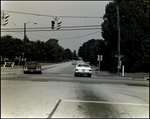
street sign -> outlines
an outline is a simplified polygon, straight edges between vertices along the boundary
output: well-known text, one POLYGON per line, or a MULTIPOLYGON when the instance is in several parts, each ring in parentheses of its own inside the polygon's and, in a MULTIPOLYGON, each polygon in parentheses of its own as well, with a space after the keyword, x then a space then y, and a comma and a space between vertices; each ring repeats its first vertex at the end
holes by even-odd
POLYGON ((100 55, 98 55, 97 60, 98 62, 100 58, 99 59, 100 55))
POLYGON ((100 63, 102 60, 102 55, 98 55, 97 59, 99 62, 99 72, 100 70, 100 63))
POLYGON ((118 69, 121 69, 121 66, 117 66, 118 69))
MULTIPOLYGON (((120 58, 124 56, 123 55, 119 55, 120 58)), ((115 57, 118 57, 118 55, 115 55, 115 57)))
POLYGON ((100 55, 100 61, 102 61, 102 57, 104 56, 100 55))
POLYGON ((103 56, 102 55, 98 55, 97 61, 102 61, 103 56))

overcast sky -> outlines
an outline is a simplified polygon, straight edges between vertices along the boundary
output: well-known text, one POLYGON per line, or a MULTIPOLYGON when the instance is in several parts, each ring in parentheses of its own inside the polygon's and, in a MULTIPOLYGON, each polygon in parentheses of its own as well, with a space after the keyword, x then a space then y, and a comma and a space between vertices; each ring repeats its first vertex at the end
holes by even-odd
MULTIPOLYGON (((64 31, 58 30, 53 30, 52 32, 51 26, 51 22, 53 19, 54 21, 53 16, 58 16, 60 22, 61 21, 62 21, 61 28, 71 26, 83 26, 96 25, 100 25, 103 21, 102 17, 105 13, 105 8, 109 1, 1 1, 1 10, 8 11, 13 11, 18 12, 35 14, 36 15, 24 14, 18 13, 8 12, 9 16, 9 20, 7 25, 5 26, 1 26, 1 29, 6 28, 24 28, 24 23, 27 23, 26 28, 34 28, 45 27, 49 27, 50 31, 42 31, 28 32, 27 30, 27 37, 32 41, 41 40, 39 41, 44 41, 44 42, 51 38, 54 38, 59 40, 59 44, 64 48, 68 48, 72 50, 77 50, 77 53, 79 48, 84 42, 85 42, 91 39, 103 39, 101 35, 101 27, 98 28, 100 29, 95 29, 89 30, 88 28, 85 30, 68 30, 64 31), (38 23, 35 26, 34 22, 38 23), (48 15, 46 16, 41 16, 43 15, 48 15), (78 18, 73 18, 74 16, 78 18), (80 16, 82 17, 84 18, 80 18, 80 16), (29 23, 27 22, 30 21, 29 23)), ((1 32, 1 36, 7 35, 11 35, 14 37, 18 38, 23 39, 24 35, 24 32, 1 32)))

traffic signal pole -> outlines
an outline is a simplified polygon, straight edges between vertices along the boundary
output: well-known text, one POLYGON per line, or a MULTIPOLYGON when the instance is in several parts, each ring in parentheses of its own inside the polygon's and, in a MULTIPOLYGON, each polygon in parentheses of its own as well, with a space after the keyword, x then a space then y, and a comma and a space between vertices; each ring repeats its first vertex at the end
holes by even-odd
MULTIPOLYGON (((27 36, 26 33, 26 24, 31 23, 29 20, 27 23, 24 23, 24 33, 23 46, 23 54, 22 52, 23 58, 23 64, 24 66, 25 58, 25 44, 27 36)), ((35 25, 38 23, 34 22, 35 25)))
POLYGON ((24 64, 25 59, 24 61, 25 48, 25 44, 26 34, 26 23, 24 23, 24 34, 23 47, 23 66, 24 64))
POLYGON ((117 65, 118 71, 118 77, 120 74, 119 75, 120 72, 119 71, 121 66, 120 65, 120 57, 121 59, 120 52, 120 24, 119 11, 119 3, 117 1, 117 21, 118 35, 118 67, 117 65))

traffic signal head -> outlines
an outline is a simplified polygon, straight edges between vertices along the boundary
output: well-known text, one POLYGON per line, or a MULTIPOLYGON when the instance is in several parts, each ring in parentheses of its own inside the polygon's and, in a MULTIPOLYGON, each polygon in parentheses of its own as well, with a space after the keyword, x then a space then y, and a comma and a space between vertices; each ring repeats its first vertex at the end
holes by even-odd
POLYGON ((8 19, 9 15, 5 15, 5 24, 8 24, 8 19))
POLYGON ((8 19, 9 15, 5 13, 3 13, 3 17, 2 18, 3 24, 1 25, 6 26, 4 25, 8 24, 8 19))
POLYGON ((55 21, 51 21, 51 26, 52 24, 51 28, 54 29, 55 23, 55 21))
POLYGON ((62 21, 58 21, 57 24, 57 30, 59 30, 61 26, 62 21))
POLYGON ((5 16, 5 19, 8 19, 9 15, 7 13, 5 16))

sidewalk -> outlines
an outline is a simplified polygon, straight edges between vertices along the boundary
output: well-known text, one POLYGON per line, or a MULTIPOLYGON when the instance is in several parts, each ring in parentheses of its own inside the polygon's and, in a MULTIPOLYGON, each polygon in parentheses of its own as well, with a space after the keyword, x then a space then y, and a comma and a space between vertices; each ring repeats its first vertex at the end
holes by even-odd
POLYGON ((108 71, 100 71, 97 69, 99 68, 93 65, 91 65, 92 70, 92 74, 96 76, 104 77, 109 76, 114 76, 116 75, 108 71))
POLYGON ((149 80, 149 73, 142 72, 136 73, 124 73, 124 75, 123 77, 120 71, 120 75, 119 77, 116 73, 112 73, 108 71, 99 71, 97 67, 93 65, 91 65, 93 75, 103 77, 108 77, 112 76, 110 77, 124 78, 135 80, 149 80))
POLYGON ((142 79, 145 80, 149 80, 149 73, 141 72, 137 73, 127 73, 123 74, 126 76, 124 77, 130 77, 134 80, 142 79))

